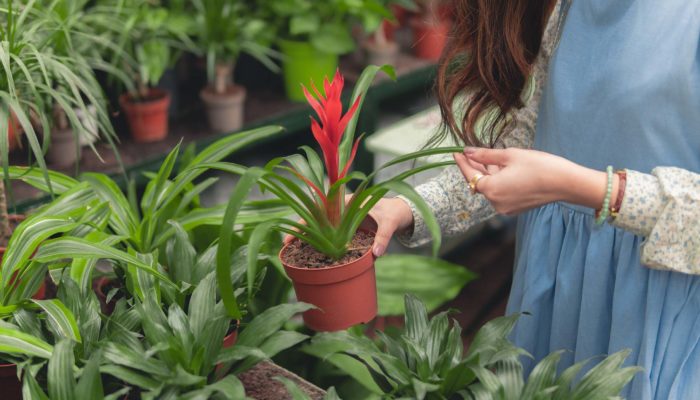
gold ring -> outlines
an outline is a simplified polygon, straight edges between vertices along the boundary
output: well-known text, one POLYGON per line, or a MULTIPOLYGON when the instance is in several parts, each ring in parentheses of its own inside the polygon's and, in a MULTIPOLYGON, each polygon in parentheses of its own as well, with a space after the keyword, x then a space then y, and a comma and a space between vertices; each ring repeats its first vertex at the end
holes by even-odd
POLYGON ((478 193, 477 187, 478 183, 481 179, 485 177, 486 176, 480 173, 476 173, 469 181, 468 184, 472 194, 474 194, 478 193))

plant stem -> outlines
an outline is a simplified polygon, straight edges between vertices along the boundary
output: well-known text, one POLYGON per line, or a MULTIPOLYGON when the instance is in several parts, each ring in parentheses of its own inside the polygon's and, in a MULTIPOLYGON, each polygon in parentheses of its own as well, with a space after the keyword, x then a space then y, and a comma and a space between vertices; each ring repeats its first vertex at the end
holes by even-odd
POLYGON ((233 85, 232 77, 233 63, 220 63, 215 66, 214 89, 215 93, 220 94, 225 94, 228 88, 233 85))

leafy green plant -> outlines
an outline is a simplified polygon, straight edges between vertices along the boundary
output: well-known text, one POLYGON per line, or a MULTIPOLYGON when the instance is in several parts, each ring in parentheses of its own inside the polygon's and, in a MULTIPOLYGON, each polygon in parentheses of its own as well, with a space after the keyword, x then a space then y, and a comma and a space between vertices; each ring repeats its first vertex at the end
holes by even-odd
MULTIPOLYGON (((18 6, 15 1, 9 0, 0 10, 0 122, 0 156, 2 160, 4 180, 8 177, 9 132, 18 137, 22 133, 26 137, 33 156, 44 175, 49 191, 51 190, 43 154, 49 143, 46 135, 57 122, 53 115, 56 110, 60 111, 61 119, 79 132, 88 130, 76 114, 76 109, 85 111, 89 105, 96 106, 98 127, 109 136, 114 134, 105 108, 103 95, 90 64, 82 57, 74 57, 55 51, 53 39, 58 34, 57 27, 46 26, 36 16, 38 8, 47 11, 38 2, 31 0, 18 6), (42 144, 39 139, 39 132, 43 132, 45 138, 42 144)), ((6 240, 10 233, 3 185, 0 189, 3 195, 0 199, 0 237, 6 240)))
POLYGON ((216 93, 225 93, 228 88, 232 86, 231 76, 235 62, 243 52, 250 54, 275 72, 278 68, 271 58, 273 54, 269 47, 270 43, 266 39, 266 32, 269 28, 268 22, 259 16, 256 11, 257 7, 240 0, 195 0, 193 4, 195 15, 194 34, 198 47, 206 54, 207 66, 207 72, 209 83, 216 93))
POLYGON ((150 86, 156 86, 168 67, 174 65, 181 51, 194 48, 189 36, 192 27, 190 18, 180 8, 167 6, 165 1, 133 0, 100 0, 94 10, 110 14, 118 21, 119 32, 108 31, 114 35, 108 38, 115 44, 110 59, 115 68, 124 68, 133 83, 126 86, 133 99, 147 98, 150 86))
POLYGON ((143 398, 208 398, 216 393, 226 399, 239 399, 244 397, 243 387, 235 375, 276 354, 305 340, 306 336, 296 332, 280 330, 284 323, 296 313, 306 310, 310 306, 298 303, 278 305, 264 312, 243 327, 235 347, 223 348, 223 339, 232 320, 226 316, 223 305, 216 301, 216 281, 213 273, 206 277, 194 291, 186 313, 178 304, 171 304, 166 314, 151 296, 136 305, 146 340, 136 348, 108 342, 104 347, 104 361, 99 370, 115 377, 140 390, 143 398))
POLYGON ((312 344, 316 352, 327 354, 342 353, 352 357, 364 365, 383 394, 389 398, 445 399, 567 399, 614 398, 640 369, 635 367, 621 367, 630 351, 620 351, 605 358, 577 381, 578 374, 591 360, 577 363, 557 375, 557 367, 562 351, 554 352, 539 362, 526 381, 520 359, 528 353, 512 344, 507 338, 517 319, 518 315, 494 319, 479 330, 467 353, 463 354, 461 329, 455 321, 450 327, 448 315, 445 311, 429 319, 424 303, 407 294, 406 299, 405 330, 395 337, 378 331, 379 344, 363 336, 352 335, 348 332, 322 333, 314 338, 312 344))
POLYGON ((320 2, 316 2, 309 0, 286 0, 270 2, 266 5, 271 19, 275 21, 278 28, 278 36, 285 39, 308 42, 318 50, 326 53, 343 54, 350 52, 355 48, 355 43, 351 34, 352 25, 359 22, 367 32, 372 32, 380 25, 383 19, 392 19, 392 14, 381 1, 373 0, 335 0, 320 2))
MULTIPOLYGON (((224 249, 223 254, 229 254, 225 247, 234 237, 231 227, 250 189, 257 184, 290 207, 305 223, 292 218, 274 218, 257 225, 250 235, 248 246, 248 266, 247 281, 248 291, 252 288, 257 266, 257 253, 270 233, 276 231, 292 235, 335 260, 345 255, 355 234, 373 206, 390 191, 403 194, 413 201, 424 216, 428 227, 434 238, 433 249, 436 253, 440 245, 440 229, 427 204, 403 179, 427 169, 448 165, 453 162, 431 162, 406 171, 384 182, 372 184, 377 171, 368 175, 349 171, 360 139, 354 141, 354 133, 363 97, 377 72, 381 70, 393 76, 393 70, 389 67, 370 66, 362 74, 353 92, 350 109, 342 118, 342 105, 340 97, 343 86, 343 78, 337 74, 333 81, 324 83, 325 96, 314 88, 318 101, 307 92, 307 97, 320 118, 320 123, 312 120, 312 131, 323 152, 323 162, 314 150, 306 146, 302 147, 306 157, 299 154, 273 159, 264 168, 256 167, 248 168, 232 163, 207 164, 208 168, 223 170, 242 176, 231 195, 222 224, 219 249, 224 249), (358 189, 345 203, 345 185, 352 181, 358 181, 358 189), (290 174, 298 179, 289 178, 284 174, 290 174)), ((225 281, 230 274, 227 256, 217 258, 217 275, 221 278, 222 298, 232 316, 236 314, 232 286, 225 281)), ((384 165, 379 170, 401 162, 431 155, 458 152, 460 148, 440 148, 420 151, 399 157, 384 165)))
MULTIPOLYGON (((128 290, 143 299, 145 287, 155 284, 137 268, 129 267, 130 263, 137 259, 141 265, 148 265, 151 275, 160 277, 162 282, 172 282, 167 277, 168 272, 159 261, 164 261, 167 241, 174 236, 179 227, 188 232, 202 225, 220 226, 225 212, 225 205, 202 209, 199 202, 199 194, 216 182, 216 178, 207 178, 196 184, 195 180, 207 171, 206 165, 218 162, 244 146, 279 133, 282 129, 278 127, 265 127, 228 136, 214 143, 180 164, 177 173, 175 168, 178 160, 179 145, 168 155, 157 173, 151 175, 139 202, 132 184, 125 192, 110 176, 97 173, 86 173, 75 179, 56 172, 49 172, 49 179, 55 192, 74 199, 62 202, 72 207, 89 206, 91 211, 83 215, 76 211, 87 222, 92 222, 96 231, 81 241, 73 240, 72 246, 84 245, 84 240, 106 243, 102 248, 102 255, 118 250, 129 255, 129 261, 121 260, 128 290)), ((237 223, 245 226, 289 214, 289 209, 277 201, 247 202, 242 208, 231 228, 237 223)), ((93 273, 96 263, 95 257, 79 257, 72 261, 69 274, 79 285, 81 291, 90 291, 93 273)), ((11 178, 21 180, 41 190, 50 190, 40 172, 32 168, 12 167, 8 170, 11 178)), ((173 288, 162 291, 174 303, 176 294, 191 283, 176 281, 176 285, 166 284, 173 288)), ((47 251, 44 244, 37 256, 43 255, 47 251)), ((31 253, 23 249, 22 256, 28 258, 31 253)), ((41 239, 49 237, 51 231, 45 231, 41 239)), ((225 256, 228 263, 231 259, 232 251, 225 256)), ((160 288, 155 295, 161 296, 160 288)))

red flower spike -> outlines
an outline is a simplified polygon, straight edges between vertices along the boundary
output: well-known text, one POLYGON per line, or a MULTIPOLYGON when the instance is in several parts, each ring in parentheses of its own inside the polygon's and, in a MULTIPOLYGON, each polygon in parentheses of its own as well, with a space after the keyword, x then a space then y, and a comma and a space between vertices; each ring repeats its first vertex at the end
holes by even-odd
POLYGON ((322 95, 312 81, 311 86, 316 98, 304 87, 304 94, 307 100, 318 116, 318 121, 312 117, 311 130, 323 153, 327 172, 331 186, 337 181, 345 176, 348 170, 357 149, 357 141, 354 146, 351 159, 347 162, 342 171, 340 171, 338 150, 346 127, 359 106, 360 98, 356 99, 345 115, 342 115, 342 105, 341 96, 344 83, 344 79, 338 69, 331 82, 326 76, 323 83, 324 93, 322 95))

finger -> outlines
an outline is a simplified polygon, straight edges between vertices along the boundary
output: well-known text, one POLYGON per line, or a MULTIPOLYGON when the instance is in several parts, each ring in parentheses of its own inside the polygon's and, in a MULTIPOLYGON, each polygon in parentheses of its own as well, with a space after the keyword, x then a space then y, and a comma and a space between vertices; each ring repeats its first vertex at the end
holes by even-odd
POLYGON ((492 165, 487 165, 486 167, 488 174, 494 174, 500 171, 501 169, 501 167, 500 166, 491 164, 492 165))
POLYGON ((509 160, 509 152, 505 149, 488 149, 482 148, 466 147, 465 152, 466 156, 473 161, 486 165, 506 165, 509 160))
POLYGON ((378 225, 372 249, 372 251, 375 257, 379 257, 385 254, 386 250, 391 239, 397 227, 393 224, 385 222, 378 222, 378 225))
POLYGON ((477 168, 472 167, 467 158, 464 154, 456 153, 453 156, 456 162, 458 167, 462 173, 462 174, 467 182, 471 180, 475 174, 481 173, 477 168))
POLYGON ((483 174, 489 174, 489 169, 490 165, 484 165, 472 160, 471 160, 467 157, 465 157, 466 161, 470 164, 471 167, 477 170, 483 174))

